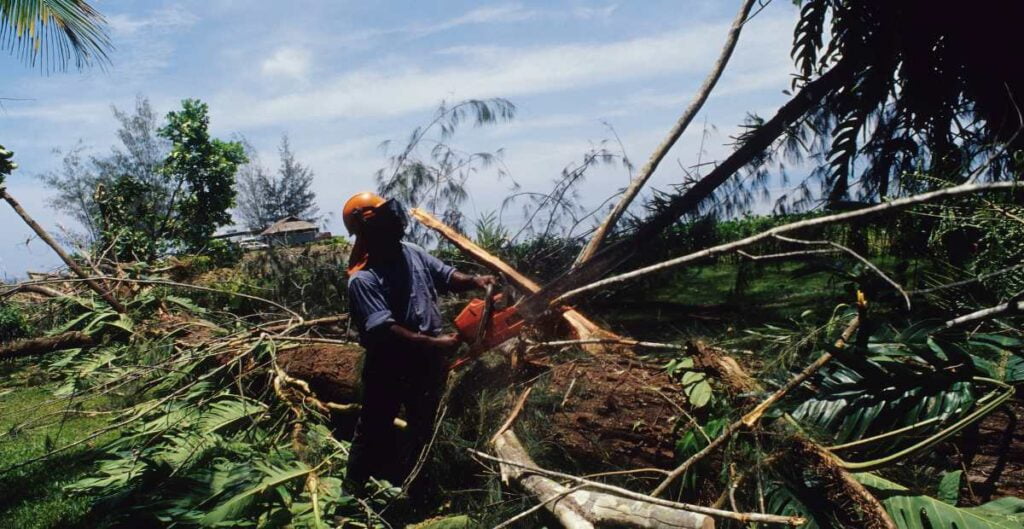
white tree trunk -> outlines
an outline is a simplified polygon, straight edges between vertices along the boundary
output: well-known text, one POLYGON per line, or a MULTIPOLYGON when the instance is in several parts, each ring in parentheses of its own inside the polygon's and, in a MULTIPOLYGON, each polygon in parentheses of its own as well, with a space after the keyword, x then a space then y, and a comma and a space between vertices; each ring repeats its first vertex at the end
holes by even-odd
MULTIPOLYGON (((517 466, 501 464, 501 476, 505 483, 513 482, 540 501, 567 529, 590 528, 597 526, 607 526, 649 529, 713 529, 715 525, 712 518, 705 515, 625 498, 602 492, 581 490, 574 491, 549 478, 517 466)), ((527 467, 536 467, 512 430, 506 430, 494 440, 494 450, 499 457, 527 467)))

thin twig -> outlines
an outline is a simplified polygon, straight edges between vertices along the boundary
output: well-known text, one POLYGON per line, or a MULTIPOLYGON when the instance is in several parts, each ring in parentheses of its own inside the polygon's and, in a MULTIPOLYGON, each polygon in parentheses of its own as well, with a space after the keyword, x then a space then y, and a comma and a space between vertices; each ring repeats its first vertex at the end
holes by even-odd
POLYGON ((867 259, 848 247, 839 244, 832 241, 822 240, 805 240, 792 238, 776 234, 774 238, 787 242, 808 245, 827 245, 844 252, 850 255, 862 263, 895 288, 904 298, 909 311, 911 307, 910 297, 906 290, 898 283, 887 275, 879 268, 867 259))
POLYGON ((498 437, 511 427, 521 411, 529 395, 533 388, 532 385, 525 389, 517 400, 513 408, 506 419, 491 438, 489 441, 490 445, 494 443, 498 437))
MULTIPOLYGON (((664 492, 676 479, 682 475, 696 463, 725 444, 733 435, 743 429, 752 427, 769 408, 784 397, 790 391, 800 385, 832 359, 833 355, 826 351, 814 362, 742 417, 725 428, 722 433, 704 448, 675 468, 652 492, 651 496, 657 496, 664 492)), ((835 344, 837 348, 845 347, 860 324, 861 319, 858 314, 850 323, 835 344)))

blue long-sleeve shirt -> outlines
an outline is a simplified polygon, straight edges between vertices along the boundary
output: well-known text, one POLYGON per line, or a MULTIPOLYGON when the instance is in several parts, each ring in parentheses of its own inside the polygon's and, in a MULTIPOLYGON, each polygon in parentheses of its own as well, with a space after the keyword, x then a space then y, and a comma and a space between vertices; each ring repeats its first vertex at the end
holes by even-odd
POLYGON ((438 335, 444 326, 438 305, 438 292, 447 292, 455 269, 413 244, 403 242, 401 258, 383 262, 375 260, 349 278, 348 291, 351 316, 360 336, 360 341, 367 347, 369 332, 386 324, 396 323, 410 330, 433 336, 438 335))

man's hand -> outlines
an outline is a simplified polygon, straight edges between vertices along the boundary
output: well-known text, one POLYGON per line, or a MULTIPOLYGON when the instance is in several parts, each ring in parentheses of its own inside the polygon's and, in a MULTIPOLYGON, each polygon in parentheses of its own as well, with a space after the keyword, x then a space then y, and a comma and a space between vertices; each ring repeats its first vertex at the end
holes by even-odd
POLYGON ((431 341, 431 345, 441 352, 446 353, 454 352, 461 345, 461 340, 456 332, 435 337, 431 341))
POLYGON ((473 275, 465 274, 461 272, 455 271, 452 276, 450 282, 451 289, 456 292, 460 292, 478 289, 485 289, 490 285, 497 285, 497 278, 492 275, 473 275))
POLYGON ((481 289, 485 289, 489 286, 493 285, 497 285, 497 278, 492 275, 475 275, 474 278, 474 282, 477 288, 481 289))

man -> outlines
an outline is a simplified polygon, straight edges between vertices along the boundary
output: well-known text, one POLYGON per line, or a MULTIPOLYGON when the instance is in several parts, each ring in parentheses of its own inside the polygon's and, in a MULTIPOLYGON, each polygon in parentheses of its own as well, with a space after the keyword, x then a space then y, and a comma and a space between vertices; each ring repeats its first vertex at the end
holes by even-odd
POLYGON ((406 215, 400 203, 368 192, 354 195, 344 204, 343 217, 348 232, 356 236, 349 265, 348 293, 351 317, 366 352, 362 375, 363 401, 351 448, 346 479, 350 486, 361 488, 370 475, 396 482, 404 478, 430 436, 447 370, 447 354, 458 348, 460 341, 456 334, 441 334, 443 323, 438 304, 438 292, 481 289, 495 282, 495 277, 468 275, 457 271, 419 247, 402 241, 406 225, 406 215), (393 422, 403 404, 406 412, 410 446, 404 450, 399 447, 393 422))

